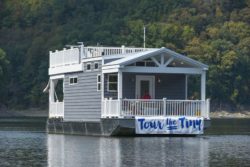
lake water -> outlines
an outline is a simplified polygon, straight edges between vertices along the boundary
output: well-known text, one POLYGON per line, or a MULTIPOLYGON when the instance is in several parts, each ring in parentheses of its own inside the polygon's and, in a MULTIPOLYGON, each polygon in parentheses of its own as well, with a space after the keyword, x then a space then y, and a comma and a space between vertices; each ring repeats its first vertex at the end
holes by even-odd
POLYGON ((76 167, 81 166, 92 167, 129 167, 136 166, 140 167, 153 166, 161 166, 165 167, 170 166, 250 166, 250 119, 225 119, 221 120, 212 120, 212 126, 205 135, 196 137, 101 137, 79 136, 46 134, 44 130, 45 124, 32 124, 34 125, 16 123, 10 124, 0 124, 0 166, 26 166, 24 167, 33 166, 68 167, 76 167))

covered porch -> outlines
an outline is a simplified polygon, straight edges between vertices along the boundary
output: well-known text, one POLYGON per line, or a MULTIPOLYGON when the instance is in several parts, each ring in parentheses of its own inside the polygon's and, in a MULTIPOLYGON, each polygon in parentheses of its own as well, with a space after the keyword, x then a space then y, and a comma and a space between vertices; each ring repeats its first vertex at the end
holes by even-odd
POLYGON ((206 72, 208 66, 199 62, 165 48, 158 49, 160 50, 148 51, 139 53, 119 59, 103 65, 102 70, 102 87, 104 88, 102 92, 102 118, 111 118, 115 117, 122 118, 138 116, 200 116, 209 119, 209 108, 210 104, 208 99, 206 99, 206 72), (200 99, 188 99, 188 76, 195 75, 200 76, 200 99))

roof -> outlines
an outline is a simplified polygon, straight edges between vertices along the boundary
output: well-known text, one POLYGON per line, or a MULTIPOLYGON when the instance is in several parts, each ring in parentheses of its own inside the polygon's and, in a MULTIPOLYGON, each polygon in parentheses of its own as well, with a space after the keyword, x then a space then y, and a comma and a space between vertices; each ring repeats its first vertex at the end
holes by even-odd
POLYGON ((125 66, 136 62, 140 60, 146 59, 160 54, 165 53, 169 55, 174 58, 184 61, 190 64, 199 68, 202 68, 206 70, 208 69, 208 67, 207 65, 195 60, 181 54, 175 52, 169 49, 165 48, 161 48, 159 49, 151 50, 137 53, 133 54, 117 60, 111 62, 103 65, 104 66, 112 66, 116 65, 121 66, 125 66))

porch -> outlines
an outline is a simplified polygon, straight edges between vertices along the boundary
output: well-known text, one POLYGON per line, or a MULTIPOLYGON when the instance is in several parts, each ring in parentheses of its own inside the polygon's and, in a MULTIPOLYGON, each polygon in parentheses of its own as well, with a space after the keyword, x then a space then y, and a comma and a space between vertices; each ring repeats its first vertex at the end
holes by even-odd
POLYGON ((131 118, 137 116, 193 116, 204 117, 205 119, 209 119, 209 114, 210 100, 208 99, 204 101, 205 100, 168 100, 165 98, 161 99, 151 99, 147 100, 141 99, 119 99, 115 100, 111 99, 104 99, 102 102, 102 118, 131 118))
POLYGON ((165 48, 163 48, 156 51, 148 51, 123 58, 103 65, 102 70, 102 85, 103 89, 102 96, 102 118, 126 118, 138 116, 143 116, 147 117, 156 116, 189 116, 202 117, 209 120, 209 111, 210 103, 209 99, 206 99, 206 72, 208 66, 199 62, 165 48), (200 77, 200 97, 192 98, 188 98, 188 78, 192 75, 200 77))

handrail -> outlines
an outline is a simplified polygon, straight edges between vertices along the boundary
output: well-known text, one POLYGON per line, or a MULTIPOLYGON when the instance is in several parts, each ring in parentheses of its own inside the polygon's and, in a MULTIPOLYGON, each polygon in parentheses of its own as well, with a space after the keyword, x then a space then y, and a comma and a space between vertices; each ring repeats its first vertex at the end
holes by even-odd
POLYGON ((64 48, 64 49, 59 51, 57 50, 54 52, 50 51, 50 68, 58 67, 63 66, 70 65, 79 64, 81 59, 90 58, 92 58, 104 56, 115 55, 128 54, 157 49, 155 48, 142 48, 124 47, 126 46, 118 47, 93 47, 91 46, 85 47, 82 45, 78 46, 76 46, 69 49, 64 48))
POLYGON ((57 67, 62 66, 75 64, 79 64, 79 60, 80 56, 79 50, 78 48, 74 48, 66 49, 64 47, 64 49, 60 51, 56 50, 55 52, 50 52, 50 67, 57 67))
POLYGON ((139 116, 201 116, 205 118, 209 119, 209 107, 210 103, 208 98, 206 101, 200 100, 168 100, 164 98, 165 99, 151 99, 147 100, 143 99, 120 99, 116 100, 110 99, 104 99, 102 103, 103 104, 102 109, 102 117, 116 117, 139 116))

